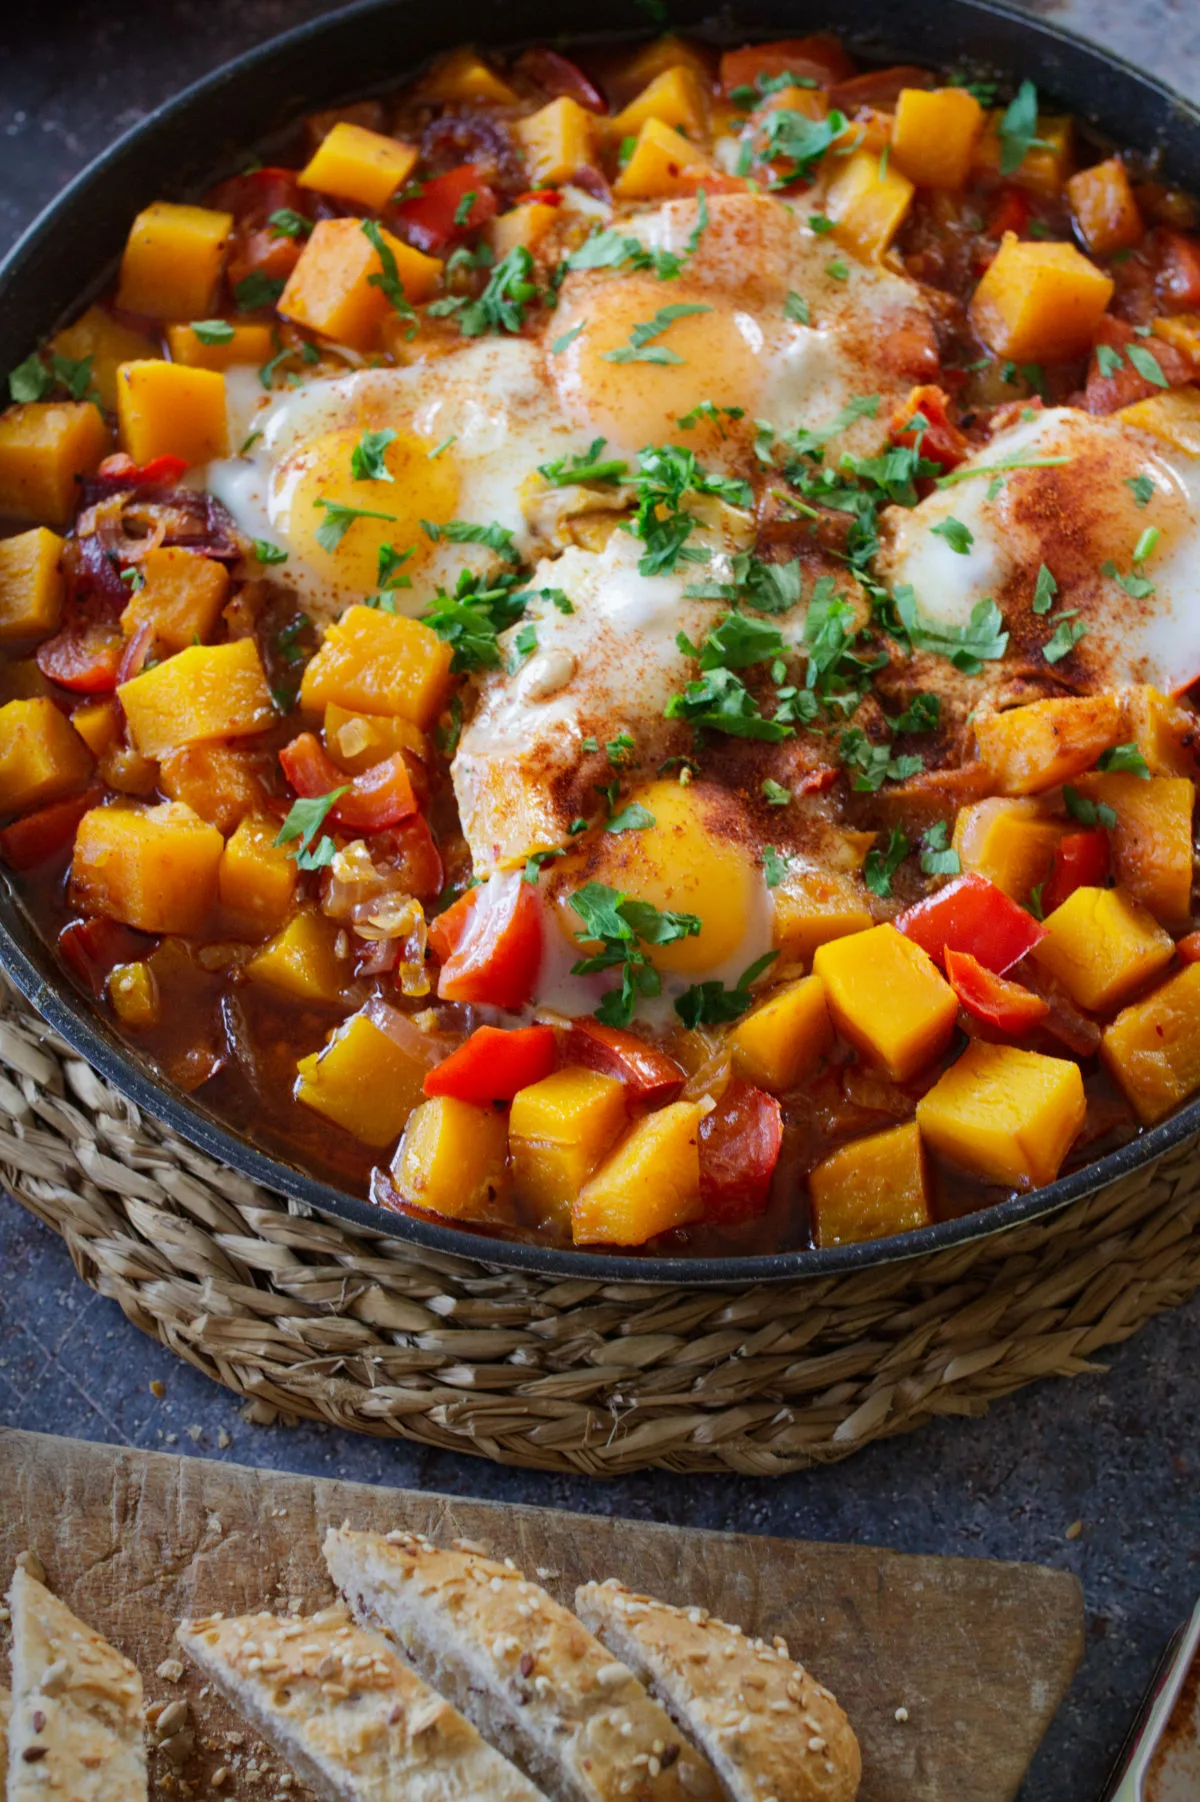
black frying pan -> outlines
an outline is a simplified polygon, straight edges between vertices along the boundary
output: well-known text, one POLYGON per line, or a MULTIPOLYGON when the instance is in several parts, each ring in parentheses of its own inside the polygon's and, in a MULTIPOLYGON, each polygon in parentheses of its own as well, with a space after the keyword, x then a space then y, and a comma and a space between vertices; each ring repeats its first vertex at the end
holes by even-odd
MULTIPOLYGON (((466 40, 506 47, 553 38, 595 39, 594 8, 580 0, 466 0, 443 19, 412 0, 364 0, 244 54, 152 114, 83 172, 33 224, 0 268, 0 371, 14 367, 42 338, 75 315, 110 280, 133 215, 154 199, 186 199, 237 168, 309 110, 395 88, 426 58, 466 40)), ((379 1210, 247 1144, 222 1125, 196 1096, 184 1096, 152 1074, 65 976, 0 871, 0 965, 57 1031, 125 1096, 208 1153, 263 1185, 320 1209, 445 1252, 504 1266, 607 1281, 719 1285, 832 1273, 910 1257, 1001 1231, 1059 1208, 1143 1167, 1200 1129, 1200 1101, 1090 1166, 1035 1192, 907 1235, 824 1251, 801 1250, 742 1258, 666 1258, 558 1250, 501 1241, 379 1210)), ((1045 95, 1123 146, 1160 154, 1165 178, 1200 192, 1200 110, 1120 60, 1046 23, 982 0, 758 0, 742 13, 711 16, 698 0, 670 0, 671 26, 730 43, 832 28, 869 61, 922 63, 941 68, 976 66, 1014 82, 1029 75, 1045 95)), ((644 35, 652 26, 636 0, 611 0, 604 36, 644 35)))

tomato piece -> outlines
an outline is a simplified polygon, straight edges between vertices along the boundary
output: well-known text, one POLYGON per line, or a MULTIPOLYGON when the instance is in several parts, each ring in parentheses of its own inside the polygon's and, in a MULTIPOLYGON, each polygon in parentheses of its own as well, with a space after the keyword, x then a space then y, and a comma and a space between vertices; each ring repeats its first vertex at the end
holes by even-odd
POLYGON ((631 1032, 608 1026, 589 1017, 574 1020, 564 1046, 564 1062, 579 1065, 615 1077, 628 1087, 631 1098, 652 1107, 663 1105, 677 1098, 687 1074, 674 1059, 631 1032))
POLYGON ((400 873, 406 892, 424 902, 431 901, 441 892, 444 882, 444 871, 441 856, 428 823, 423 815, 417 814, 411 818, 381 832, 373 839, 371 848, 373 859, 377 865, 390 864, 400 873))
POLYGON ((455 239, 464 236, 493 218, 499 210, 497 198, 487 181, 486 173, 479 165, 466 163, 421 183, 421 194, 392 208, 395 219, 404 225, 410 242, 425 253, 437 254, 455 239), (476 196, 462 218, 458 217, 460 208, 468 195, 476 196))
POLYGON ((835 784, 840 773, 839 768, 832 766, 820 766, 815 769, 808 771, 792 783, 792 791, 794 795, 816 794, 826 792, 835 784))
POLYGON ((939 963, 948 950, 967 952, 993 973, 1001 974, 1031 950, 1045 935, 1045 928, 987 878, 972 871, 960 877, 935 894, 904 911, 893 924, 939 963))
POLYGON ((771 1183, 782 1142, 782 1115, 779 1100, 747 1082, 732 1079, 715 1108, 701 1120, 699 1133, 700 1187, 706 1219, 729 1226, 762 1214, 768 1205, 771 1183))
POLYGON ((1097 327, 1093 343, 1116 351, 1121 358, 1121 365, 1110 374, 1102 374, 1095 352, 1089 364, 1086 386, 1086 411, 1098 415, 1110 414, 1160 391, 1161 385, 1142 375, 1124 353, 1130 344, 1142 344, 1158 365, 1168 385, 1174 387, 1190 381, 1194 373, 1190 360, 1177 349, 1157 337, 1147 340, 1137 336, 1129 322, 1105 315, 1097 327))
POLYGON ((531 80, 552 98, 569 97, 586 110, 600 114, 608 112, 607 104, 600 92, 576 64, 555 50, 545 47, 537 47, 524 51, 515 64, 515 71, 531 80))
POLYGON ((165 453, 138 467, 126 453, 116 453, 102 460, 96 473, 98 478, 131 486, 174 486, 188 467, 186 460, 175 455, 165 453))
POLYGON ((554 1030, 546 1024, 507 1030, 484 1025, 476 1030, 465 1042, 428 1072, 422 1085, 426 1096, 448 1096, 480 1106, 511 1101, 518 1091, 550 1075, 558 1062, 554 1030))
POLYGON ((1050 871, 1042 890, 1041 904, 1043 916, 1048 916, 1064 903, 1077 888, 1103 886, 1108 878, 1110 866, 1110 847, 1107 833, 1102 827, 1066 834, 1060 841, 1054 853, 1050 871))
POLYGON ((103 789, 93 788, 80 795, 55 802, 21 817, 0 830, 0 858, 12 868, 21 871, 33 869, 72 846, 75 831, 83 815, 103 799, 103 789))
POLYGON ((850 79, 856 70, 854 64, 837 39, 830 34, 819 33, 798 39, 776 40, 724 53, 721 58, 719 79, 722 92, 727 96, 737 87, 754 86, 757 76, 776 77, 785 73, 812 79, 825 86, 850 79))
POLYGON ((304 732, 280 751, 279 762, 294 791, 303 798, 317 798, 344 786, 348 788, 331 810, 330 819, 350 831, 372 832, 399 824, 417 812, 418 804, 406 762, 400 752, 371 766, 347 784, 345 774, 334 764, 313 734, 304 732))
POLYGON ((988 214, 986 230, 989 238, 999 239, 1009 232, 1019 235, 1026 230, 1033 215, 1033 204, 1028 194, 1023 190, 1014 186, 1006 186, 999 191, 988 214))
POLYGON ((562 205, 562 196, 560 191, 555 189, 544 189, 525 192, 517 196, 513 203, 513 207, 529 204, 537 204, 555 207, 562 205))
POLYGON ((210 197, 210 204, 219 210, 233 212, 237 227, 264 225, 275 211, 294 210, 304 216, 309 216, 310 195, 299 187, 296 171, 278 166, 265 166, 229 179, 218 185, 210 197))
POLYGON ((833 105, 850 117, 864 109, 891 112, 895 109, 900 92, 906 88, 928 88, 936 84, 930 72, 915 66, 891 65, 837 82, 830 97, 833 105))
POLYGON ((1158 233, 1159 288, 1164 299, 1176 310, 1193 310, 1200 307, 1200 241, 1189 235, 1165 229, 1158 233))
POLYGON ((1022 985, 997 975, 969 953, 947 948, 945 958, 947 976, 962 1006, 975 1018, 1009 1034, 1019 1035, 1045 1019, 1050 1011, 1048 1001, 1022 985))
POLYGON ((1200 931, 1194 931, 1179 940, 1176 945, 1176 952, 1185 963, 1192 963, 1200 961, 1200 931))
POLYGON ((67 965, 95 996, 102 995, 108 974, 118 963, 135 961, 146 956, 146 948, 152 941, 120 923, 101 916, 71 921, 59 934, 56 947, 67 965))
POLYGON ((94 694, 114 692, 117 683, 118 672, 126 650, 126 641, 117 620, 79 612, 54 636, 44 642, 35 653, 38 667, 47 679, 76 693, 94 694))
POLYGON ((892 419, 889 430, 892 443, 899 445, 914 446, 919 442, 921 455, 948 471, 958 466, 968 456, 969 448, 965 436, 948 418, 949 396, 937 385, 923 385, 913 388, 892 419), (924 430, 911 423, 918 414, 927 422, 924 430))
POLYGON ((518 870, 494 877, 466 894, 430 924, 429 944, 442 962, 438 998, 506 1008, 520 1008, 531 999, 540 967, 543 944, 542 912, 536 888, 525 881, 518 870))

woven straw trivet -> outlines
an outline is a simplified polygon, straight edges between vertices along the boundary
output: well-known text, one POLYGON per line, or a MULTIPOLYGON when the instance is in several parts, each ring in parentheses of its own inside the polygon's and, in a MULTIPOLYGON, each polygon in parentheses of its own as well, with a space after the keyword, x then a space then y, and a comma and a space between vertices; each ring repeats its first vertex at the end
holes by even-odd
POLYGON ((250 1401, 254 1420, 307 1416, 378 1436, 403 1436, 531 1468, 613 1475, 647 1467, 769 1475, 846 1457, 874 1439, 907 1431, 940 1414, 982 1414, 993 1399, 1039 1378, 1097 1369, 1091 1358, 1200 1286, 1200 1159, 1195 1138, 1133 1176, 1041 1222, 890 1267, 776 1286, 697 1291, 536 1277, 450 1257, 302 1210, 213 1162, 122 1099, 0 981, 0 1182, 65 1240, 79 1274, 141 1328, 250 1401))

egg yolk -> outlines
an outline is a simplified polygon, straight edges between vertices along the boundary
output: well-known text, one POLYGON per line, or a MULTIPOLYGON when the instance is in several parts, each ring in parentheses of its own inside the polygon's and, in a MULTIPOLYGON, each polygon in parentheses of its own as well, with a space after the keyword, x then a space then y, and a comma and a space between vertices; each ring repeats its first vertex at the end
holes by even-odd
POLYGON ((413 551, 404 570, 416 569, 428 558, 433 546, 421 526, 422 519, 441 524, 454 517, 460 488, 457 466, 447 453, 431 459, 435 444, 402 429, 386 447, 382 460, 389 479, 355 479, 352 460, 363 435, 357 427, 334 430, 297 447, 282 463, 274 481, 271 504, 272 523, 298 557, 333 584, 365 594, 379 587, 379 554, 384 547, 413 551))
POLYGON ((579 335, 550 360, 563 410, 574 424, 604 435, 611 447, 629 455, 649 445, 678 441, 704 454, 729 434, 732 423, 727 415, 718 422, 702 416, 688 429, 678 425, 703 402, 743 412, 742 430, 754 414, 753 398, 761 386, 759 361, 764 340, 761 329, 750 313, 730 307, 718 290, 633 276, 599 286, 555 318, 555 341, 582 325, 579 335), (671 319, 651 338, 636 342, 664 310, 682 305, 704 309, 671 319))
POLYGON ((554 868, 554 902, 558 924, 565 937, 585 956, 598 947, 578 939, 581 921, 569 899, 585 881, 599 882, 660 910, 694 914, 703 921, 700 933, 662 946, 645 947, 652 962, 660 970, 695 975, 722 965, 737 954, 753 910, 760 878, 750 846, 736 831, 741 821, 739 805, 730 794, 702 783, 684 787, 672 781, 655 781, 633 789, 622 806, 639 804, 654 817, 652 826, 602 834, 571 853, 554 868))

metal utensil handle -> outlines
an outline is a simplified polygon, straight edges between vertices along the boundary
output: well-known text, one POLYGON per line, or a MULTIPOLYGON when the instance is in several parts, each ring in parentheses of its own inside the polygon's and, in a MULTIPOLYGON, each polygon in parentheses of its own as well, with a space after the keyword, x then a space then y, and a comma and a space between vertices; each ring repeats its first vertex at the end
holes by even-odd
POLYGON ((1099 1802, 1144 1802, 1146 1776, 1193 1662, 1200 1652, 1200 1605, 1199 1601, 1189 1621, 1169 1642, 1118 1759, 1117 1766, 1099 1802))

